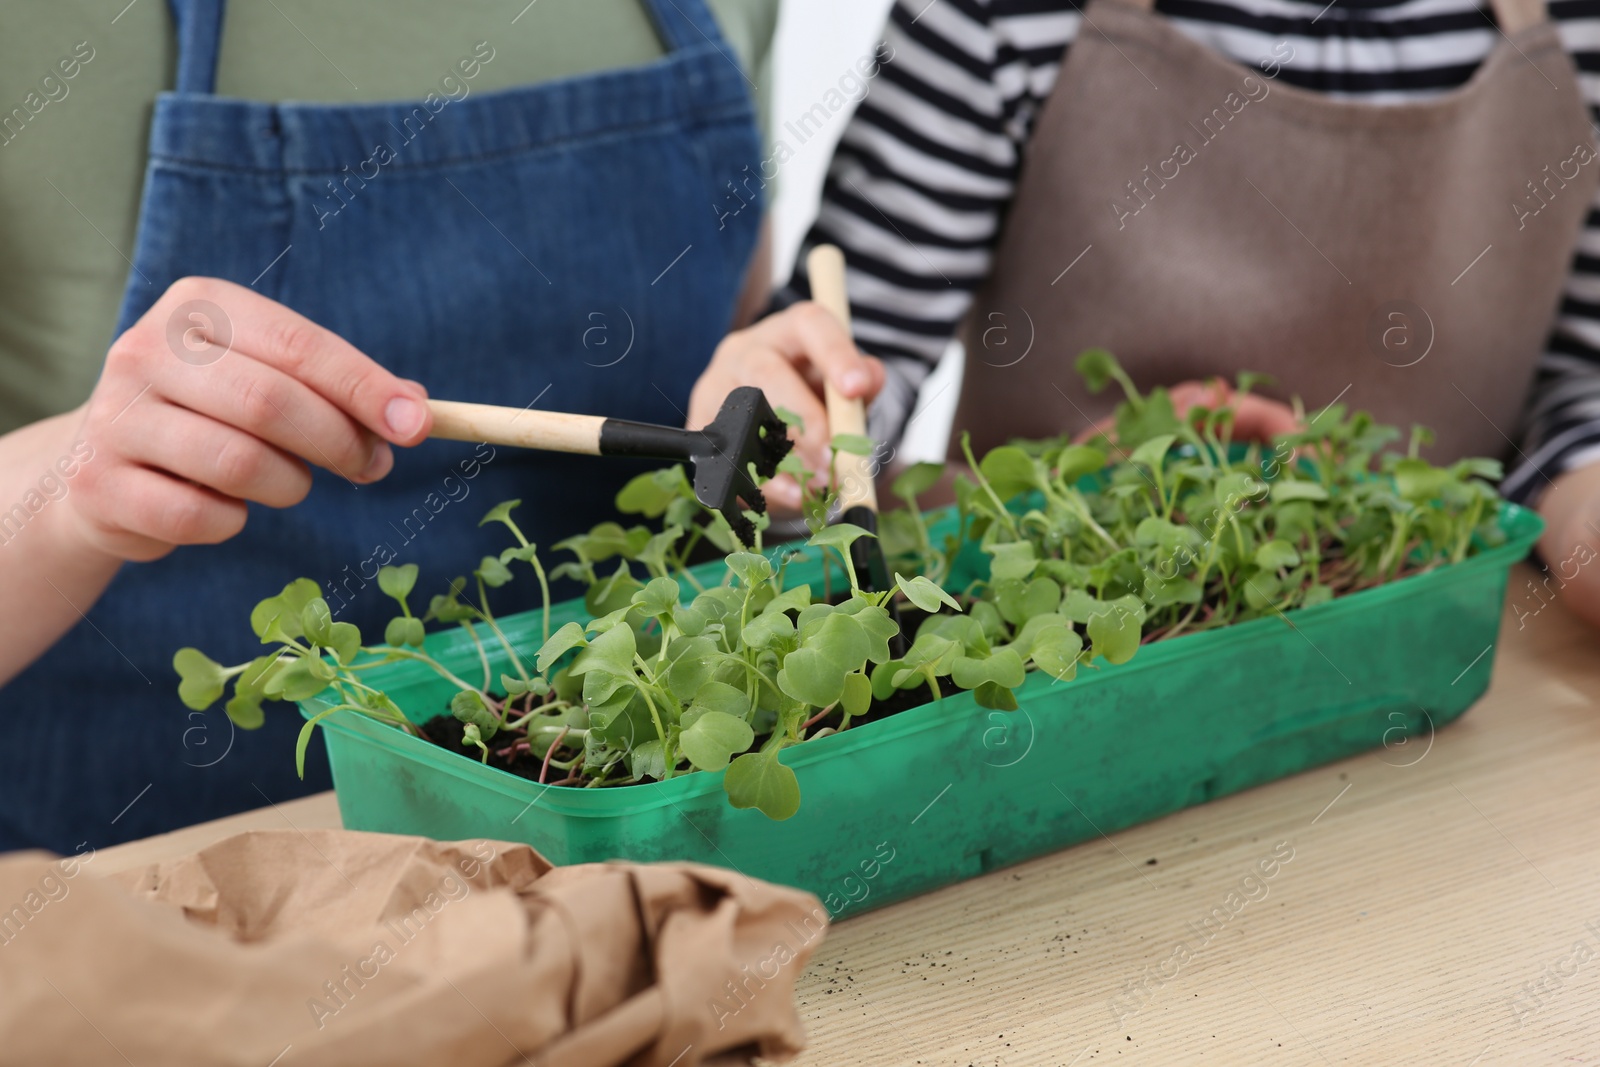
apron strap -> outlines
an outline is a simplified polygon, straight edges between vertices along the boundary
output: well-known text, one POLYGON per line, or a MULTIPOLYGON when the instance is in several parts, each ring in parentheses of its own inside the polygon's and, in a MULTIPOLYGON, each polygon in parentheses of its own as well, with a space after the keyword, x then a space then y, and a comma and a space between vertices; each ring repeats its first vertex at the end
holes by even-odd
POLYGON ((1544 0, 1491 0, 1499 27, 1505 34, 1510 35, 1547 21, 1548 15, 1544 0))
POLYGON ((723 37, 720 27, 703 0, 643 0, 643 5, 652 16, 658 31, 670 51, 677 51, 699 44, 712 43, 721 49, 723 37))
MULTIPOLYGON (((1546 21, 1548 16, 1544 0, 1489 0, 1499 27, 1507 36, 1546 21)), ((1152 11, 1155 0, 1117 0, 1117 2, 1145 11, 1152 11)))
POLYGON ((178 49, 178 66, 175 90, 180 93, 208 95, 214 93, 218 58, 221 42, 225 0, 168 0, 177 29, 178 49))

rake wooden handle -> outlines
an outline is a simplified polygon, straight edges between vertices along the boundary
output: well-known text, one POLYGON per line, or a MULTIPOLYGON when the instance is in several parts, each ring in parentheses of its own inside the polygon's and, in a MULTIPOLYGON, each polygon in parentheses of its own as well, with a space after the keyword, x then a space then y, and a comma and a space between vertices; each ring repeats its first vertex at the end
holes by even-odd
POLYGON ((607 421, 604 417, 438 400, 428 400, 435 421, 430 436, 437 439, 476 442, 578 454, 601 455, 601 427, 607 421))
MULTIPOLYGON (((845 261, 842 253, 836 246, 820 245, 811 251, 806 262, 813 300, 834 314, 849 334, 852 327, 845 277, 845 261)), ((837 451, 834 455, 834 476, 841 512, 859 505, 877 513, 878 507, 871 457, 837 451)), ((866 436, 865 405, 861 399, 845 397, 828 381, 824 386, 830 438, 840 434, 866 436)))

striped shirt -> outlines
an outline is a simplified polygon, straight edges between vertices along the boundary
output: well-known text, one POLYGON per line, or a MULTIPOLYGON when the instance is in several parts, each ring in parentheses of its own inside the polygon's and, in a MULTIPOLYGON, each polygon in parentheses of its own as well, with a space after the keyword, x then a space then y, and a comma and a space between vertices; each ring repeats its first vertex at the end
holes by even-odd
MULTIPOLYGON (((987 274, 1036 114, 1052 90, 1065 50, 1078 32, 1081 17, 1075 0, 896 0, 879 54, 887 59, 844 133, 824 184, 822 206, 781 304, 807 296, 803 252, 819 242, 837 243, 847 254, 856 341, 887 364, 890 378, 872 413, 872 434, 881 441, 898 442, 917 398, 917 388, 941 357, 987 274)), ((1280 80, 1300 87, 1373 103, 1413 101, 1463 85, 1501 38, 1488 9, 1465 0, 1157 0, 1156 9, 1189 37, 1249 66, 1268 58, 1281 62, 1280 80)), ((1512 499, 1529 502, 1559 473, 1600 458, 1600 209, 1591 207, 1518 433, 1521 454, 1501 488, 1512 499)), ((1549 0, 1550 15, 1575 63, 1591 117, 1600 116, 1600 0, 1549 0)))

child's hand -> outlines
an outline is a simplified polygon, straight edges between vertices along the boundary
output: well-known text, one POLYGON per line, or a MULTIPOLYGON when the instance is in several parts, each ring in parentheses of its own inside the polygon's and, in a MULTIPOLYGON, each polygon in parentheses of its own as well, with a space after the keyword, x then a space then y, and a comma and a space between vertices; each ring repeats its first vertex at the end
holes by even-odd
POLYGON ((431 422, 423 386, 396 377, 331 332, 249 289, 216 279, 188 278, 176 282, 111 348, 96 389, 83 408, 78 437, 92 451, 63 502, 77 520, 69 524, 93 548, 123 560, 152 560, 180 545, 222 542, 244 527, 248 500, 280 509, 300 502, 311 488, 310 462, 361 485, 381 479, 393 467, 392 445, 413 446, 425 438, 431 422))
MULTIPOLYGON (((727 395, 736 387, 748 385, 760 387, 774 408, 785 408, 801 417, 804 429, 795 446, 809 469, 824 474, 829 466, 829 431, 822 389, 825 377, 846 397, 870 401, 884 386, 884 369, 877 359, 860 354, 846 330, 833 315, 815 303, 804 302, 773 315, 751 327, 726 336, 692 391, 687 426, 693 430, 704 426, 714 418, 727 395)), ((781 475, 762 487, 769 504, 779 513, 797 512, 801 502, 800 488, 788 475, 781 475)))

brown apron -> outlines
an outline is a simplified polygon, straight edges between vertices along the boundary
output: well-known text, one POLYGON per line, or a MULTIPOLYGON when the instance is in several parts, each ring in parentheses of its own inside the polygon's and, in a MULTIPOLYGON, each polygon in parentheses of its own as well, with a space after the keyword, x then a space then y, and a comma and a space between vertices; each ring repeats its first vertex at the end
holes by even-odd
POLYGON ((1337 99, 1291 86, 1220 56, 1131 0, 1093 0, 1035 127, 991 275, 966 322, 967 364, 955 429, 972 431, 975 448, 1078 430, 1109 413, 1120 390, 1089 395, 1071 367, 1081 349, 1100 345, 1114 352, 1142 388, 1252 369, 1276 378, 1263 392, 1284 399, 1298 394, 1311 414, 1337 399, 1403 428, 1419 422, 1437 430, 1436 463, 1468 454, 1507 455, 1600 170, 1571 64, 1539 0, 1496 0, 1496 13, 1508 32, 1464 87, 1421 102, 1385 105, 1337 99))

